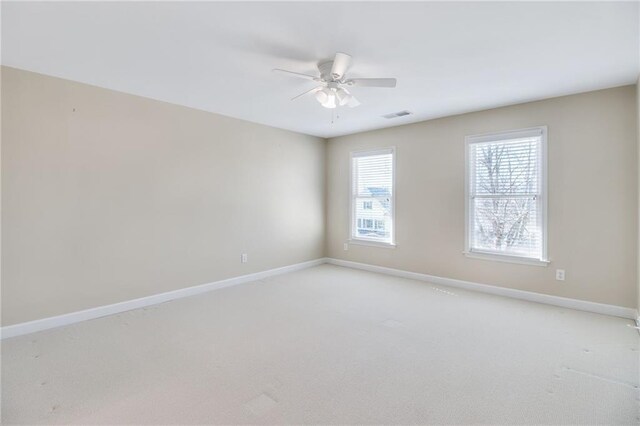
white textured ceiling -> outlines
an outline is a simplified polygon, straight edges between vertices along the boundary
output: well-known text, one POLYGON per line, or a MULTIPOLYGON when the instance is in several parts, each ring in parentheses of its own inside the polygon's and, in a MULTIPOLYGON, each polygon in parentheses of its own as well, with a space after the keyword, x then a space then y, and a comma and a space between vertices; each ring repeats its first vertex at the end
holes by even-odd
POLYGON ((634 2, 508 3, 394 3, 390 2, 324 3, 156 3, 76 2, 62 3, 2 2, 2 64, 323 137, 329 137, 503 105, 634 83, 638 75, 638 4, 634 2), (272 68, 283 68, 305 73, 315 73, 317 60, 331 58, 337 50, 354 56, 350 77, 397 77, 397 89, 352 88, 363 104, 357 108, 338 108, 338 118, 331 124, 331 111, 323 108, 310 96, 293 102, 288 99, 313 87, 313 83, 270 72, 272 68), (415 113, 411 116, 387 120, 380 115, 407 109, 415 113))

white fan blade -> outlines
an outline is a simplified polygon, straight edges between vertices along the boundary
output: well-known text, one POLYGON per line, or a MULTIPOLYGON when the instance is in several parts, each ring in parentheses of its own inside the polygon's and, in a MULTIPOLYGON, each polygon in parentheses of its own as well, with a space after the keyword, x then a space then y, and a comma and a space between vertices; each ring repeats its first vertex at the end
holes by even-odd
POLYGON ((288 74, 294 76, 305 79, 319 81, 318 77, 310 75, 295 72, 279 69, 274 69, 271 71, 288 74))
POLYGON ((392 88, 396 87, 397 80, 394 78, 358 78, 354 79, 350 79, 345 83, 350 86, 367 87, 383 87, 392 88))
POLYGON ((291 99, 292 101, 297 99, 307 94, 309 94, 317 91, 323 88, 323 86, 318 86, 316 87, 311 89, 300 94, 296 96, 291 99))
POLYGON ((351 56, 344 53, 338 52, 335 56, 331 70, 331 74, 334 79, 342 79, 344 76, 350 64, 351 60, 351 56))

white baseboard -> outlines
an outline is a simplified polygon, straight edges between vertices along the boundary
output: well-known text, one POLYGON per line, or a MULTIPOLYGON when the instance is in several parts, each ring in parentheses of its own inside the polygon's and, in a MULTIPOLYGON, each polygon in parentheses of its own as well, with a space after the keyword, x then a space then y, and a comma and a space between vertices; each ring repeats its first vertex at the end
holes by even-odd
POLYGON ((524 300, 568 308, 640 321, 637 309, 630 308, 562 297, 543 294, 520 290, 477 283, 429 275, 384 267, 338 259, 328 258, 326 262, 335 265, 358 269, 416 280, 429 282, 434 284, 464 289, 524 300))
POLYGON ((439 285, 454 287, 529 301, 635 320, 640 328, 640 318, 636 309, 598 303, 543 294, 447 278, 367 264, 331 258, 321 258, 314 260, 204 284, 108 305, 13 325, 0 328, 0 339, 5 339, 89 320, 199 294, 268 277, 304 269, 325 263, 433 283, 439 285))
POLYGON ((249 274, 213 282, 126 301, 42 319, 1 327, 0 332, 0 339, 4 339, 58 327, 115 314, 135 309, 195 295, 272 276, 304 269, 326 263, 325 257, 314 260, 249 274))

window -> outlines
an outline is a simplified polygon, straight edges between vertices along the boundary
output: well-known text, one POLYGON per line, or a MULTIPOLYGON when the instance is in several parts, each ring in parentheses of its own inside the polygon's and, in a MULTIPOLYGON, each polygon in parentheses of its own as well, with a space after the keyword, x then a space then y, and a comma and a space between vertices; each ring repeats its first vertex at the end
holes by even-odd
POLYGON ((499 259, 543 264, 547 264, 546 243, 546 127, 535 128, 490 135, 466 137, 467 160, 466 203, 467 231, 466 236, 466 253, 471 256, 492 257, 499 259))
POLYGON ((351 239, 355 240, 394 245, 393 223, 394 211, 394 148, 373 151, 352 153, 352 202, 351 239))

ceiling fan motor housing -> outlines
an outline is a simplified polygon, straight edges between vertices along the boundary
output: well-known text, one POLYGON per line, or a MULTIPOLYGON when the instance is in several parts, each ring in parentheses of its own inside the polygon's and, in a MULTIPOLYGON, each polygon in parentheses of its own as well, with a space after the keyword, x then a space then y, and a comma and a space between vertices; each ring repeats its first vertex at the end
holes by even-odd
POLYGON ((318 71, 319 69, 321 75, 321 79, 325 81, 325 82, 329 82, 333 81, 337 78, 340 78, 340 76, 335 76, 331 74, 331 72, 333 65, 334 61, 325 61, 327 62, 322 62, 318 64, 318 71))

